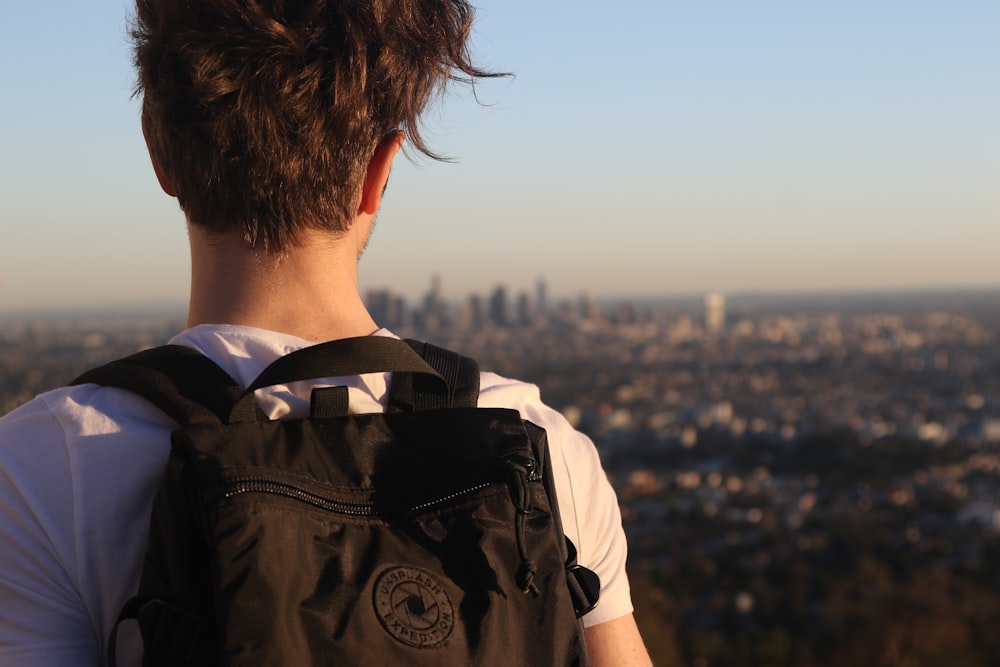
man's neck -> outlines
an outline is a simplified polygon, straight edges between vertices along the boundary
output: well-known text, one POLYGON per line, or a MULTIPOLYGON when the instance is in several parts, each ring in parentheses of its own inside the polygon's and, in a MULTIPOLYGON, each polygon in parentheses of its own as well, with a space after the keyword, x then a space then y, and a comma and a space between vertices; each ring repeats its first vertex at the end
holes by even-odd
POLYGON ((350 236, 332 239, 308 232, 303 242, 280 256, 271 256, 251 251, 238 236, 211 237, 201 228, 189 225, 192 253, 192 272, 191 293, 187 323, 189 327, 201 324, 230 324, 250 326, 289 334, 308 340, 318 341, 370 334, 378 328, 363 304, 358 287, 356 244, 350 236))

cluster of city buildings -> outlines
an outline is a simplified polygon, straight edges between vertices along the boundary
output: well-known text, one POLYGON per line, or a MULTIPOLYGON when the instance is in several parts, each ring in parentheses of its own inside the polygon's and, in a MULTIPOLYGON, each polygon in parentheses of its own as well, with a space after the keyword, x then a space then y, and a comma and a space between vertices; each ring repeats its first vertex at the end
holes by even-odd
MULTIPOLYGON (((408 309, 404 299, 385 290, 368 292, 368 302, 377 320, 397 332, 441 341, 496 363, 502 373, 538 372, 543 390, 564 385, 543 366, 572 357, 592 379, 574 386, 581 394, 557 397, 574 419, 607 436, 609 442, 631 439, 638 432, 655 444, 693 446, 699 438, 746 437, 792 441, 813 433, 846 427, 870 442, 893 435, 939 444, 958 439, 970 443, 1000 442, 1000 411, 997 406, 997 305, 980 318, 969 308, 948 311, 946 299, 936 308, 910 304, 897 311, 891 297, 828 307, 811 303, 755 306, 751 299, 728 304, 724 295, 712 293, 699 300, 639 304, 625 301, 601 304, 588 295, 550 305, 544 280, 538 282, 535 299, 521 291, 513 300, 503 285, 487 296, 471 295, 464 303, 450 304, 443 299, 437 278, 422 302, 408 309), (589 412, 576 404, 591 400, 589 412)), ((980 299, 989 307, 991 296, 980 299)))
POLYGON ((752 532, 772 523, 795 531, 820 516, 861 515, 890 508, 910 518, 896 527, 904 538, 933 533, 931 526, 975 526, 1000 535, 1000 500, 994 492, 1000 476, 1000 301, 995 294, 951 295, 778 299, 708 295, 700 299, 600 303, 588 297, 549 305, 542 282, 533 301, 521 293, 512 312, 503 287, 487 298, 470 297, 464 305, 445 305, 437 282, 427 297, 394 324, 401 334, 429 338, 476 356, 484 367, 538 383, 546 400, 595 440, 621 493, 632 529, 659 545, 671 526, 694 515, 733 522, 752 532), (850 471, 856 482, 834 486, 816 483, 830 470, 850 471), (948 513, 943 519, 937 505, 914 524, 913 513, 930 499, 947 499, 948 513), (870 458, 887 471, 874 486, 857 462, 870 458), (807 449, 829 447, 840 438, 853 446, 831 457, 807 449), (927 465, 911 466, 914 455, 927 465))

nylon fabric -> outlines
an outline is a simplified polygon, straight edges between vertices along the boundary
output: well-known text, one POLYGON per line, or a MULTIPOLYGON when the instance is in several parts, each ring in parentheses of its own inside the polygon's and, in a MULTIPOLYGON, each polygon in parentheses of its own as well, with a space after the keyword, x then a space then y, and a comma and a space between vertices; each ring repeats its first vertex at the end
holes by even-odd
MULTIPOLYGON (((518 411, 504 408, 440 407, 422 410, 298 419, 197 424, 174 431, 168 467, 154 504, 149 552, 137 599, 147 648, 142 663, 149 666, 387 664, 428 665, 586 665, 582 630, 565 577, 569 558, 555 506, 544 431, 523 421, 518 411), (528 565, 533 575, 530 588, 519 581, 528 565), (187 663, 181 655, 194 645, 194 659, 187 663), (192 631, 191 614, 199 617, 197 632, 192 631)), ((478 386, 478 368, 463 357, 443 355, 452 382, 426 405, 452 404, 456 385, 478 386)), ((265 369, 266 382, 281 382, 280 375, 265 369)), ((400 395, 400 405, 414 405, 413 396, 400 395)), ((289 370, 296 381, 305 370, 289 370)), ((158 398, 161 392, 147 391, 141 395, 158 398)), ((320 376, 337 374, 324 367, 320 376)), ((113 383, 113 373, 100 378, 113 383)))

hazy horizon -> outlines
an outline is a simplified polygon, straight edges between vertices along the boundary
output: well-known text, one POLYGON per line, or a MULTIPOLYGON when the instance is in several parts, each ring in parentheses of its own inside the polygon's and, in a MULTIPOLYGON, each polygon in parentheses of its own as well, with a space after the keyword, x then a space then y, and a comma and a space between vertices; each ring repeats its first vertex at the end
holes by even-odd
MULTIPOLYGON (((797 309, 853 309, 864 306, 890 310, 890 305, 908 309, 942 309, 954 306, 967 307, 970 302, 1000 310, 1000 286, 965 288, 924 288, 837 290, 805 290, 722 292, 729 308, 743 306, 797 309)), ((21 321, 27 318, 57 318, 86 319, 150 317, 185 318, 187 304, 184 300, 142 302, 113 302, 79 305, 60 304, 6 308, 0 309, 0 322, 21 321)), ((583 296, 592 297, 605 308, 625 303, 643 307, 661 307, 678 306, 691 310, 702 310, 705 297, 712 292, 670 293, 655 294, 649 293, 595 295, 585 292, 548 295, 550 309, 565 303, 573 305, 583 296)), ((489 297, 489 292, 471 292, 463 294, 446 294, 443 300, 450 307, 459 307, 471 296, 489 297)), ((425 292, 411 297, 405 297, 408 309, 421 307, 425 292)), ((507 292, 512 301, 521 290, 507 292)), ((534 299, 536 293, 528 291, 529 298, 534 299)))

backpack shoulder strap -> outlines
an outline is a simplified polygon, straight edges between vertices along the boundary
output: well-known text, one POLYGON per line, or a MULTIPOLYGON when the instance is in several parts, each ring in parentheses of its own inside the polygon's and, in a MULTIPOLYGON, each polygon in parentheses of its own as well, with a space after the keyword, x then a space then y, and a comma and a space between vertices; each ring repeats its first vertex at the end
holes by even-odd
POLYGON ((146 399, 182 426, 216 424, 226 420, 235 402, 243 392, 242 387, 209 358, 191 348, 175 345, 165 345, 140 352, 87 371, 72 381, 71 385, 93 383, 127 390, 146 399))
POLYGON ((452 351, 429 343, 407 339, 406 343, 426 361, 444 380, 444 384, 412 373, 395 373, 390 386, 387 412, 406 412, 455 407, 477 407, 480 385, 480 371, 476 361, 452 351))

